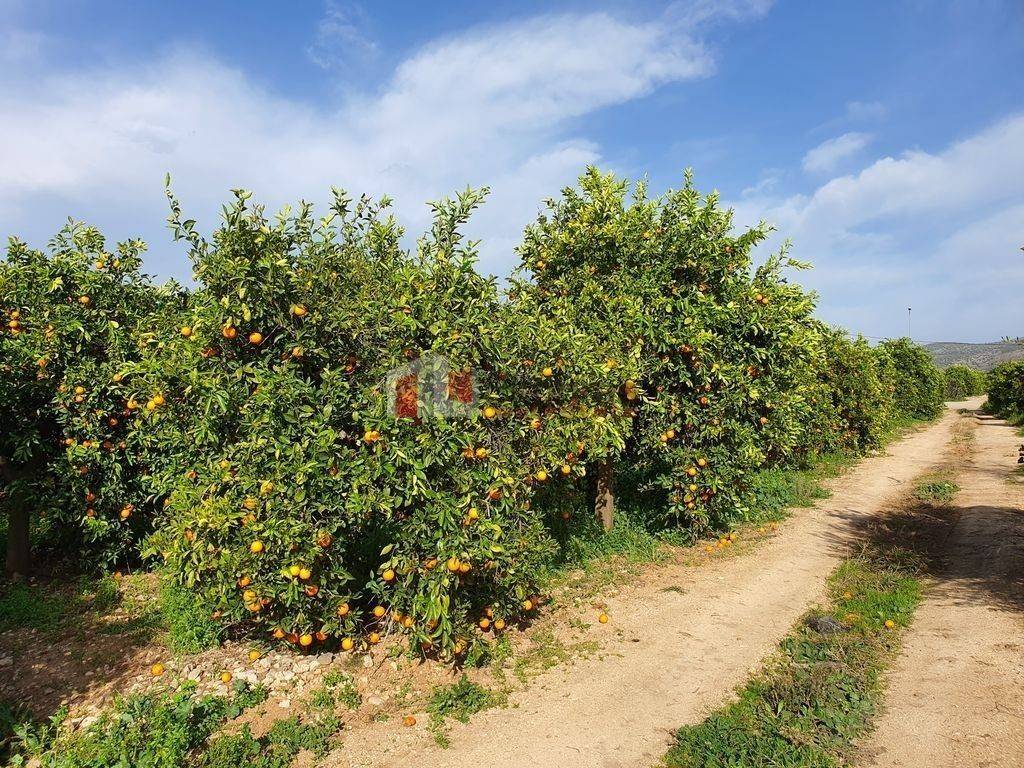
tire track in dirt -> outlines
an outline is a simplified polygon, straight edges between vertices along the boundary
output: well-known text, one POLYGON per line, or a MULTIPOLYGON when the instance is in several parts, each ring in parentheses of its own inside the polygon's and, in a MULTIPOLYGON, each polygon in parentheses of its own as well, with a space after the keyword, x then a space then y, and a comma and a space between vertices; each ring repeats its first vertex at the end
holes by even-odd
POLYGON ((612 623, 592 632, 606 640, 602 653, 541 674, 528 688, 513 694, 508 707, 478 713, 468 725, 453 724, 447 751, 436 747, 423 726, 402 730, 389 722, 354 731, 321 765, 342 768, 368 768, 395 764, 444 765, 448 768, 569 765, 594 768, 630 768, 657 763, 666 750, 672 731, 680 725, 697 722, 728 698, 773 649, 804 611, 824 596, 826 578, 862 530, 865 519, 903 495, 916 476, 940 464, 958 415, 951 410, 937 422, 893 444, 886 455, 866 458, 842 477, 828 483, 833 495, 810 509, 799 509, 779 528, 779 535, 734 558, 717 559, 697 567, 679 565, 671 575, 672 591, 646 584, 624 589, 607 601, 612 623), (608 628, 619 630, 610 640, 608 628))
POLYGON ((1018 768, 1024 764, 1024 483, 1011 483, 1021 437, 1003 421, 979 416, 970 460, 956 474, 961 490, 954 503, 958 519, 939 554, 939 562, 888 682, 886 709, 864 751, 866 764, 896 768, 994 767, 1018 768))

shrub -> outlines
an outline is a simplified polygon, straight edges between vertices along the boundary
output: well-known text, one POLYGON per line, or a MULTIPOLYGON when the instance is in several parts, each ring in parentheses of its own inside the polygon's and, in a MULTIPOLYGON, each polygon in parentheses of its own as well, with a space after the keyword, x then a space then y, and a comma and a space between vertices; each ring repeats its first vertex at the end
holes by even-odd
POLYGON ((143 244, 137 240, 120 243, 115 254, 105 250, 104 238, 92 228, 71 222, 49 243, 47 252, 32 249, 13 238, 0 265, 0 307, 5 315, 0 340, 0 467, 3 483, 0 504, 8 511, 8 571, 26 572, 30 568, 29 531, 33 521, 37 529, 35 539, 55 551, 74 551, 89 563, 108 564, 136 556, 138 541, 148 531, 149 517, 140 480, 143 469, 137 461, 130 428, 139 411, 125 394, 124 369, 138 356, 138 335, 147 315, 163 298, 138 271, 143 244))
POLYGON ((995 412, 1009 416, 1019 416, 1024 415, 1024 360, 998 364, 988 375, 987 387, 988 393, 988 407, 995 412))
POLYGON ((930 419, 938 415, 942 408, 944 384, 942 374, 927 351, 907 338, 883 341, 875 350, 882 359, 893 395, 894 409, 897 418, 910 419, 930 419))
POLYGON ((982 372, 962 364, 955 364, 950 366, 943 371, 944 383, 944 393, 945 399, 953 401, 960 400, 973 396, 983 394, 986 386, 986 377, 982 372))

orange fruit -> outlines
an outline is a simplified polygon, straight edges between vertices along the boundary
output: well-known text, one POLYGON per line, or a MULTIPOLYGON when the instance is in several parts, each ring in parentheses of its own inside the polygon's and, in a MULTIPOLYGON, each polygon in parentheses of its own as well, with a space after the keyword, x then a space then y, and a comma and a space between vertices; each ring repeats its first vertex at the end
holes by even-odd
POLYGON ((161 663, 156 663, 152 665, 150 670, 151 676, 156 677, 160 677, 165 671, 165 666, 161 663))
POLYGON ((313 640, 313 635, 306 633, 308 634, 302 634, 299 638, 299 644, 304 647, 308 647, 312 644, 313 640))
POLYGON ((454 557, 450 557, 446 563, 446 565, 449 571, 454 572, 459 571, 461 565, 458 559, 454 557))
POLYGON ((601 624, 605 624, 608 622, 609 618, 607 614, 602 612, 599 616, 598 620, 601 624))
POLYGON ((396 577, 396 572, 392 569, 388 569, 384 571, 383 576, 384 581, 389 582, 393 581, 396 577))
POLYGON ((379 606, 374 607, 373 611, 373 615, 377 618, 382 618, 386 614, 386 610, 383 606, 379 606))
POLYGON ((525 611, 531 611, 534 607, 532 600, 527 599, 522 602, 522 606, 525 611))
POLYGON ((485 418, 490 420, 495 418, 497 414, 497 410, 492 406, 488 406, 483 409, 483 414, 485 418))
POLYGON ((237 334, 237 329, 229 325, 225 325, 222 329, 222 336, 225 338, 230 340, 236 338, 237 334))
POLYGON ((232 673, 225 671, 220 676, 221 681, 226 684, 231 682, 232 678, 232 673))
POLYGON ((272 633, 272 636, 276 639, 284 639, 285 635, 284 631, 280 628, 275 628, 272 633))
POLYGON ((496 631, 500 631, 504 629, 506 625, 505 621, 500 618, 494 621, 493 626, 496 631))
POLYGON ((257 332, 251 332, 248 338, 249 342, 253 345, 258 345, 262 343, 264 337, 261 333, 257 332))
POLYGON ((368 635, 367 640, 369 644, 374 645, 380 642, 380 636, 377 632, 372 632, 368 635))
POLYGON ((301 580, 307 580, 311 577, 311 573, 310 569, 306 567, 302 567, 299 571, 298 575, 301 580))
POLYGON ((416 719, 413 715, 408 715, 403 718, 403 725, 407 727, 411 727, 416 725, 416 719))
POLYGON ((180 330, 181 335, 185 338, 189 338, 192 336, 193 332, 192 328, 189 326, 183 326, 180 330))
POLYGON ((258 660, 262 655, 260 651, 255 649, 253 649, 248 652, 248 660, 251 662, 258 660))
POLYGON ((538 482, 545 482, 548 476, 546 471, 542 469, 536 472, 534 476, 538 482))
POLYGON ((895 623, 890 619, 885 621, 885 627, 888 629, 892 629, 895 627, 895 623))
POLYGON ((346 602, 338 606, 336 612, 338 616, 344 616, 348 614, 350 610, 349 604, 346 602))
POLYGON ((304 317, 307 315, 308 311, 306 307, 302 305, 293 305, 291 309, 292 314, 297 317, 304 317))
POLYGON ((478 624, 481 629, 486 631, 490 626, 491 621, 486 617, 479 620, 478 624))
POLYGON ((262 541, 257 540, 250 543, 250 551, 255 554, 261 553, 264 549, 264 545, 262 541))
POLYGON ((542 371, 542 375, 545 377, 551 377, 553 374, 553 369, 550 367, 545 367, 542 371))
POLYGON ((352 638, 347 637, 342 640, 341 644, 341 648, 346 651, 352 650, 354 646, 354 642, 352 638))

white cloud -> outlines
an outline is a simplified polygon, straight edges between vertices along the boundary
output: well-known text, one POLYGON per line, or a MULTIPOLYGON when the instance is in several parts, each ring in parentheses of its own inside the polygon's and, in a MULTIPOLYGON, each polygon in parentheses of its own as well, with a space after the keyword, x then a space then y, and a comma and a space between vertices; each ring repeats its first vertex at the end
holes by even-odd
MULTIPOLYGON (((600 147, 574 136, 573 121, 598 109, 636 99, 665 84, 708 76, 715 65, 711 54, 698 39, 695 24, 707 22, 709 10, 675 8, 673 13, 650 22, 627 22, 602 13, 550 16, 471 30, 432 42, 402 62, 378 94, 347 95, 323 108, 272 92, 208 54, 185 48, 151 63, 21 78, 8 69, 0 101, 0 219, 5 230, 42 240, 69 214, 93 221, 118 238, 139 234, 158 244, 167 242, 162 180, 168 170, 188 212, 210 229, 229 188, 245 186, 273 206, 301 198, 324 200, 331 185, 395 198, 402 220, 415 230, 427 222, 426 201, 470 185, 491 185, 494 199, 473 223, 473 235, 485 238, 484 268, 505 273, 514 258, 511 247, 544 198, 575 178, 586 163, 601 160, 600 147)), ((181 275, 185 268, 176 255, 173 262, 150 258, 151 270, 181 275)), ((722 7, 727 18, 760 11, 760 4, 739 3, 722 7)), ((330 23, 347 36, 344 19, 330 23)))
POLYGON ((328 0, 323 18, 318 23, 314 37, 306 52, 311 61, 324 69, 358 68, 372 62, 379 54, 379 46, 367 31, 368 21, 365 10, 360 6, 353 3, 341 3, 334 0, 328 0))
POLYGON ((825 141, 807 152, 803 158, 802 165, 805 171, 815 173, 832 171, 842 162, 850 158, 862 150, 868 143, 871 137, 865 133, 849 132, 825 141))
MULTIPOLYGON (((914 150, 873 162, 856 174, 833 178, 807 195, 745 197, 736 204, 738 221, 747 224, 764 217, 794 242, 794 256, 814 261, 815 268, 804 281, 823 291, 823 314, 828 320, 881 337, 905 332, 905 306, 914 306, 915 336, 925 340, 987 340, 1024 331, 1024 256, 1020 252, 1024 237, 1024 113, 1000 121, 936 153, 914 150)), ((778 247, 781 234, 768 245, 778 247)))

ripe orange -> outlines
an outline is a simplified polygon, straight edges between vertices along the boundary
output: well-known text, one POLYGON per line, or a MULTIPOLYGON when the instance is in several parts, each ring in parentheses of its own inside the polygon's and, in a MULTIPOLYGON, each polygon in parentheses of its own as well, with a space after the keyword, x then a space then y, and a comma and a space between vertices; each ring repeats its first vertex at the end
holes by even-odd
POLYGON ((274 638, 279 640, 285 638, 285 632, 280 628, 275 628, 272 633, 272 635, 274 638))
POLYGON ((341 644, 341 648, 346 651, 350 651, 354 648, 354 643, 353 638, 347 637, 342 640, 341 644))
POLYGON ((344 616, 348 614, 350 610, 350 605, 346 602, 338 606, 336 612, 338 616, 344 616))
POLYGON ((237 337, 237 329, 229 325, 225 325, 222 329, 222 336, 226 339, 231 340, 237 337))
POLYGON ((548 478, 548 474, 545 470, 541 469, 536 472, 534 476, 538 482, 544 482, 548 478))
POLYGON ((416 725, 416 719, 413 715, 408 715, 403 718, 403 725, 407 727, 411 727, 416 725))
POLYGON ((248 338, 249 342, 253 345, 257 345, 261 344, 264 338, 262 334, 258 332, 251 332, 248 338))
POLYGON ((714 551, 714 547, 710 545, 709 545, 705 547, 705 551, 708 553, 712 553, 714 551))
POLYGON ((264 551, 264 546, 263 541, 257 540, 250 543, 250 551, 254 554, 258 554, 264 551))
POLYGON ((553 374, 553 369, 550 367, 545 367, 542 371, 542 375, 545 377, 551 377, 553 374))
POLYGON ((471 520, 475 521, 475 520, 479 519, 479 513, 476 507, 471 507, 467 513, 467 517, 471 520))
POLYGON ((560 470, 563 475, 569 475, 571 472, 571 467, 566 464, 561 466, 560 470))
POLYGON ((459 567, 459 573, 462 574, 468 573, 471 569, 471 563, 463 561, 465 562, 460 562, 459 567))
POLYGON ((534 604, 531 599, 527 599, 522 602, 522 606, 525 611, 530 611, 534 608, 534 604))
POLYGON ((150 670, 151 676, 156 677, 160 677, 165 671, 165 666, 161 663, 156 663, 152 665, 150 670))
POLYGON ((382 606, 377 605, 373 609, 373 615, 377 618, 382 618, 386 613, 386 609, 382 606))
POLYGON ((493 624, 493 628, 497 631, 501 631, 505 628, 506 624, 504 620, 499 618, 499 619, 495 620, 493 624))
POLYGON ((697 463, 699 467, 703 468, 707 466, 707 460, 703 457, 698 459, 697 463))
POLYGON ((81 295, 78 300, 80 304, 84 306, 88 306, 91 302, 91 298, 86 295, 81 295))
POLYGON ((221 681, 226 684, 231 682, 232 678, 232 673, 225 671, 220 676, 221 681))
POLYGON ((541 429, 542 424, 540 418, 534 418, 530 424, 531 428, 536 431, 541 429))
POLYGON ((254 662, 259 659, 263 655, 258 649, 253 649, 248 652, 248 659, 250 662, 254 662))
POLYGON ((481 459, 485 458, 488 454, 488 450, 483 447, 479 447, 475 450, 474 454, 477 459, 481 459))
POLYGON ((885 621, 885 627, 888 629, 892 629, 895 627, 895 623, 890 619, 885 621))
POLYGON ((302 634, 299 638, 299 644, 303 647, 310 647, 313 641, 313 635, 306 633, 308 634, 302 634))
POLYGON ((306 316, 308 312, 307 308, 302 305, 293 305, 291 309, 292 314, 297 317, 301 318, 306 316))
POLYGON ((485 618, 480 619, 478 623, 480 628, 485 631, 489 628, 491 623, 488 618, 484 617, 485 618))
POLYGON ((488 406, 483 409, 483 414, 485 418, 490 420, 495 418, 497 414, 497 410, 492 406, 488 406))
POLYGON ((390 582, 394 580, 396 576, 395 570, 391 569, 386 569, 383 574, 383 578, 385 582, 390 582))
POLYGON ((299 571, 298 575, 301 580, 306 580, 310 579, 312 574, 310 569, 306 567, 302 567, 299 571))
POLYGON ((452 557, 447 560, 446 565, 449 571, 453 572, 457 572, 461 565, 459 560, 455 557, 452 557))
POLYGON ((372 645, 379 643, 381 638, 379 634, 375 632, 371 632, 367 638, 368 643, 372 645))
POLYGON ((371 444, 379 440, 380 438, 380 433, 375 430, 369 430, 364 433, 364 442, 371 444))
POLYGON ((181 335, 185 338, 190 338, 193 334, 193 329, 189 326, 183 326, 180 330, 181 335))

